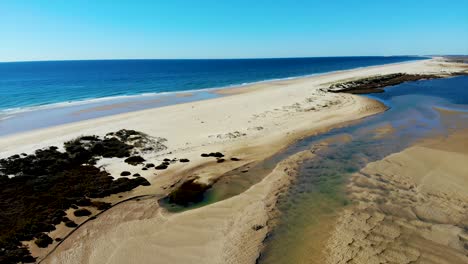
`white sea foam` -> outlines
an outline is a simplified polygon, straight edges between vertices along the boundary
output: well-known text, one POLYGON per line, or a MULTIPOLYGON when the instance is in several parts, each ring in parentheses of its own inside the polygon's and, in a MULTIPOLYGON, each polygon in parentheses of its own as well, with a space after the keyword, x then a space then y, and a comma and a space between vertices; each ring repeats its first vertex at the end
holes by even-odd
POLYGON ((0 110, 0 120, 5 119, 17 114, 34 111, 68 107, 75 106, 91 104, 95 103, 108 102, 130 99, 138 99, 148 97, 159 97, 168 96, 186 93, 191 93, 210 92, 223 89, 234 88, 275 81, 288 80, 299 78, 304 78, 319 74, 312 74, 310 75, 305 75, 301 76, 293 77, 270 79, 260 81, 250 82, 246 82, 239 84, 234 84, 220 87, 204 88, 199 89, 175 91, 167 92, 153 92, 129 95, 120 95, 95 98, 78 99, 78 100, 60 102, 41 105, 26 106, 22 107, 9 108, 0 110))

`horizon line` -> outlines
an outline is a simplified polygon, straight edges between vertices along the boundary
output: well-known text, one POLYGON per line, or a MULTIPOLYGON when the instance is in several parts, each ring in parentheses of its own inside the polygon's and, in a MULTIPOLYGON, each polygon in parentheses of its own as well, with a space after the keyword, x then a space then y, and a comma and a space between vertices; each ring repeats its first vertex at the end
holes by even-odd
POLYGON ((402 55, 353 55, 331 56, 309 56, 275 57, 256 57, 224 58, 117 58, 101 59, 97 58, 89 59, 57 59, 45 60, 41 59, 35 60, 29 60, 7 61, 0 61, 0 63, 12 63, 35 62, 56 62, 79 61, 105 61, 144 60, 254 60, 285 59, 296 59, 319 58, 334 58, 357 57, 422 57, 455 56, 468 56, 464 54, 449 54, 441 55, 443 54, 435 55, 417 55, 406 54, 402 55))

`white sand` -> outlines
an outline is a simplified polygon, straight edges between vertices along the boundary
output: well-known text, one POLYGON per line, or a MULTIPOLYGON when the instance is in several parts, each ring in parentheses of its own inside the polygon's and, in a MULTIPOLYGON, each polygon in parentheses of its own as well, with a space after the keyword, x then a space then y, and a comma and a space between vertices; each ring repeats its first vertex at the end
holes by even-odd
MULTIPOLYGON (((151 182, 152 186, 139 188, 125 194, 123 198, 139 194, 150 194, 165 195, 169 189, 163 188, 181 179, 194 175, 199 176, 202 181, 211 181, 222 173, 244 164, 264 159, 298 139, 343 123, 377 113, 386 109, 381 104, 367 98, 348 94, 332 94, 321 90, 334 82, 376 75, 400 72, 415 73, 440 73, 460 70, 459 65, 435 60, 429 60, 363 68, 286 81, 277 81, 221 91, 232 95, 215 99, 129 113, 101 118, 0 138, 0 157, 23 152, 30 153, 35 149, 51 145, 60 145, 65 141, 81 135, 95 134, 101 135, 124 128, 142 131, 152 136, 166 138, 168 149, 161 153, 148 154, 144 158, 155 163, 166 157, 189 158, 191 163, 171 166, 170 169, 155 175, 154 171, 139 172, 151 182), (241 162, 227 162, 220 165, 199 156, 202 152, 220 151, 228 155, 242 158, 241 162)), ((221 202, 180 214, 168 214, 158 208, 154 199, 123 204, 114 208, 78 230, 47 259, 47 263, 252 263, 258 255, 267 228, 252 233, 252 224, 265 224, 272 197, 287 181, 286 165, 282 164, 263 181, 242 194, 221 202), (280 179, 284 184, 275 184, 280 179)), ((102 165, 115 176, 123 170, 137 170, 118 159, 102 161, 102 165)), ((50 248, 43 250, 32 249, 37 256, 43 256, 50 248)), ((117 196, 111 196, 110 201, 118 201, 117 196)))

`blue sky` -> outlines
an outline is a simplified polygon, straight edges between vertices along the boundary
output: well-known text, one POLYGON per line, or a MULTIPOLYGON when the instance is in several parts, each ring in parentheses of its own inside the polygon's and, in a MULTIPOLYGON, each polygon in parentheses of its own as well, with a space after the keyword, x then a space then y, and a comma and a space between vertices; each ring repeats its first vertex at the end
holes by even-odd
POLYGON ((0 61, 82 59, 149 58, 232 58, 330 56, 428 54, 468 54, 468 0, 423 1, 411 0, 370 0, 330 0, 326 1, 284 0, 270 1, 258 0, 214 1, 207 0, 125 1, 113 0, 80 1, 44 0, 37 1, 19 0, 0 0, 0 61))

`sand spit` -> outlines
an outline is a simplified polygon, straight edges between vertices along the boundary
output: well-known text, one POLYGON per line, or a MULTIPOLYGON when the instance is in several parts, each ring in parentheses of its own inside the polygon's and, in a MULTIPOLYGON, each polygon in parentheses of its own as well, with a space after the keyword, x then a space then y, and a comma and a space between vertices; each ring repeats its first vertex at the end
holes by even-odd
POLYGON ((352 177, 348 186, 348 193, 355 204, 343 211, 328 243, 329 263, 468 263, 468 168, 466 164, 468 160, 468 131, 463 131, 443 139, 439 139, 409 148, 399 153, 391 155, 380 161, 371 163, 352 177))
POLYGON ((314 157, 310 151, 305 151, 294 155, 283 161, 266 177, 260 182, 238 196, 207 206, 179 213, 172 214, 159 207, 155 199, 144 199, 123 204, 109 210, 106 215, 95 220, 74 234, 62 244, 60 249, 43 263, 254 263, 261 248, 263 240, 268 231, 266 224, 274 207, 278 193, 288 185, 302 159, 314 157))
MULTIPOLYGON (((445 72, 459 72, 465 66, 435 59, 371 67, 345 71, 298 79, 265 83, 229 90, 231 96, 123 114, 79 122, 0 138, 0 156, 4 157, 22 152, 29 153, 36 149, 52 145, 60 146, 64 142, 82 135, 104 135, 109 132, 124 129, 134 129, 153 137, 164 138, 167 149, 157 153, 145 153, 142 158, 157 165, 165 158, 188 158, 190 163, 178 163, 163 171, 145 170, 125 163, 118 159, 102 159, 99 164, 116 178, 123 171, 140 174, 150 182, 152 186, 139 187, 129 192, 108 197, 104 201, 114 203, 139 195, 165 196, 178 184, 195 175, 200 181, 209 183, 224 173, 253 162, 265 159, 300 138, 320 132, 340 124, 368 116, 386 110, 383 105, 370 99, 350 94, 328 93, 323 90, 334 83, 382 74, 390 74, 399 72, 425 74, 445 72), (218 152, 226 153, 227 157, 239 157, 241 161, 218 163, 213 159, 201 158, 200 153, 218 152)), ((100 215, 97 219, 87 222, 61 244, 43 263, 252 263, 258 256, 267 228, 258 226, 265 224, 274 201, 274 193, 289 182, 290 175, 282 172, 289 166, 294 169, 295 163, 284 162, 266 178, 241 194, 215 204, 181 213, 171 214, 159 208, 155 198, 123 203, 100 215), (279 187, 274 184, 280 177, 281 183, 279 187), (251 232, 254 225, 259 230, 251 232)), ((32 249, 34 255, 42 259, 56 244, 44 249, 32 249)))

